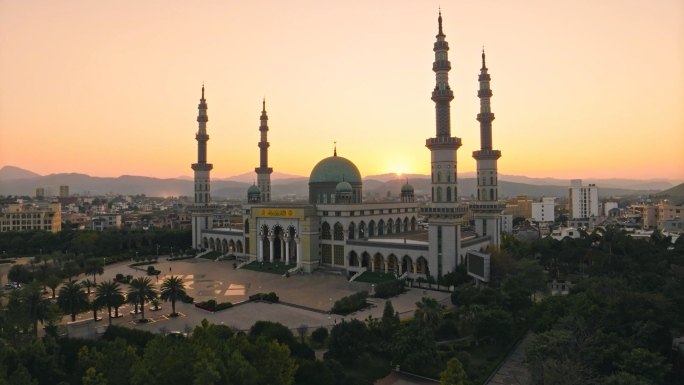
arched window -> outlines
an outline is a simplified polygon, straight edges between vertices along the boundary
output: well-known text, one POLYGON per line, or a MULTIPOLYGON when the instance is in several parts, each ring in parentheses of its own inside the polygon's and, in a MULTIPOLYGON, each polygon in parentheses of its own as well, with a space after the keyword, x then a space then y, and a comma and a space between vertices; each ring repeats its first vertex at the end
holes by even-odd
POLYGON ((447 187, 446 192, 446 200, 447 202, 451 202, 452 201, 451 192, 451 187, 447 187))
POLYGON ((343 226, 339 223, 339 222, 335 224, 334 229, 334 240, 344 240, 343 226))
POLYGON ((440 187, 438 187, 437 192, 437 202, 442 202, 442 188, 440 187))
POLYGON ((358 236, 359 239, 364 239, 366 235, 366 231, 365 224, 362 220, 359 225, 358 236))
POLYGON ((247 220, 245 220, 244 227, 244 232, 245 234, 249 234, 249 221, 247 220))
POLYGON ((482 185, 486 185, 486 177, 483 177, 482 181, 482 185))
POLYGON ((478 194, 477 193, 478 196, 478 200, 481 200, 481 196, 479 188, 477 192, 478 194))
POLYGON ((491 200, 494 200, 494 189, 492 189, 494 188, 490 189, 490 196, 491 200))
POLYGON ((369 223, 368 228, 368 234, 367 236, 371 237, 375 235, 375 223, 372 219, 369 223))
POLYGON ((321 230, 321 239, 330 240, 331 238, 331 230, 330 225, 326 222, 325 221, 322 225, 321 230))
POLYGON ((486 189, 482 189, 482 200, 487 200, 487 191, 486 189))
POLYGON ((437 178, 437 182, 441 182, 441 172, 438 172, 437 178))
POLYGON ((384 221, 381 219, 378 223, 378 235, 384 235, 384 221))
POLYGON ((349 224, 348 229, 348 235, 349 239, 355 239, 355 226, 354 222, 353 222, 349 224))
POLYGON ((494 178, 490 176, 490 185, 493 185, 494 184, 493 179, 494 178))
POLYGON ((434 187, 432 187, 432 201, 434 202, 436 201, 435 190, 434 192, 434 187))
POLYGON ((205 193, 205 203, 206 203, 210 202, 208 200, 208 193, 205 193))

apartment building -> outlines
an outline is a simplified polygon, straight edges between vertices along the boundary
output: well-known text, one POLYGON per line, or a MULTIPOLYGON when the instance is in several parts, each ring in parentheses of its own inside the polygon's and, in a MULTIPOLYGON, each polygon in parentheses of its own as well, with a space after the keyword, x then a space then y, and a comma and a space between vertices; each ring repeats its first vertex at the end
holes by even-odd
POLYGON ((0 232, 14 231, 37 230, 35 229, 57 232, 61 231, 61 204, 55 203, 36 205, 32 205, 19 203, 17 204, 9 204, 7 209, 2 212, 0 218, 0 232))

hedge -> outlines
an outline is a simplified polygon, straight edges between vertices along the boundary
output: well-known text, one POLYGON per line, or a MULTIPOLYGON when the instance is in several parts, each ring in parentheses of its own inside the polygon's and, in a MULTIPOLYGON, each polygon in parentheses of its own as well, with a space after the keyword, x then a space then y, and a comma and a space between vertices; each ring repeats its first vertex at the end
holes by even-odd
POLYGON ((261 301, 261 300, 272 303, 276 303, 279 302, 279 298, 274 291, 269 293, 259 293, 249 296, 249 300, 254 301, 261 301))
POLYGON ((368 296, 368 291, 362 291, 342 298, 336 302, 331 310, 334 313, 344 315, 361 309, 367 306, 366 300, 368 296))
POLYGON ((190 304, 194 303, 194 297, 193 297, 186 295, 185 297, 181 299, 181 302, 185 303, 190 304))
POLYGON ((199 308, 203 310, 214 312, 226 309, 233 307, 232 303, 230 302, 217 303, 214 299, 210 299, 212 300, 203 301, 195 304, 195 307, 199 308))
POLYGON ((383 282, 375 285, 375 297, 386 299, 395 296, 404 292, 404 280, 395 280, 393 281, 383 282))

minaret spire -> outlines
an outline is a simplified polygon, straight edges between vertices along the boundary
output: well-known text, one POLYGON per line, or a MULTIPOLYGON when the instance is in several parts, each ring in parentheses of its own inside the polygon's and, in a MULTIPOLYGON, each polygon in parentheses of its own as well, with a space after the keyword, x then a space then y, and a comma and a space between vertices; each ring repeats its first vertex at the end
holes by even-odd
POLYGON ((267 139, 267 132, 269 131, 268 124, 268 118, 265 106, 265 96, 262 101, 262 110, 260 118, 260 125, 259 129, 260 133, 260 141, 258 144, 260 151, 260 166, 256 168, 258 187, 261 189, 261 202, 270 202, 270 197, 271 193, 270 186, 270 175, 274 170, 268 166, 268 148, 271 146, 267 139))
POLYGON ((473 156, 476 160, 477 166, 477 202, 471 205, 471 209, 474 213, 475 229, 478 236, 491 236, 491 244, 499 246, 500 241, 500 229, 501 213, 505 208, 505 203, 498 202, 499 195, 498 186, 498 169, 497 162, 501 155, 501 151, 493 149, 492 136, 492 123, 495 117, 491 110, 491 104, 490 100, 493 94, 490 85, 491 78, 486 67, 484 47, 483 46, 482 57, 482 66, 478 77, 479 85, 478 96, 480 100, 480 112, 476 117, 480 124, 480 135, 481 149, 473 152, 473 156))
MULTIPOLYGON (((421 209, 428 222, 430 243, 428 253, 431 274, 440 276, 454 269, 460 262, 461 257, 460 248, 460 228, 462 217, 467 210, 458 204, 457 161, 457 151, 461 144, 461 139, 452 135, 451 131, 450 108, 450 103, 454 98, 449 82, 448 76, 451 66, 448 55, 449 48, 443 29, 441 10, 438 19, 438 33, 433 47, 434 61, 432 69, 435 74, 435 86, 433 90, 431 99, 435 104, 436 125, 435 136, 426 140, 426 146, 431 152, 431 204, 421 209)), ((413 200, 412 196, 405 196, 404 199, 413 200)))
POLYGON ((207 112, 208 108, 205 97, 205 88, 203 82, 201 98, 198 107, 198 114, 197 118, 198 126, 198 130, 196 134, 197 146, 197 163, 192 164, 191 167, 194 171, 194 204, 188 209, 192 214, 192 225, 193 247, 200 247, 202 239, 202 231, 213 228, 213 214, 214 208, 211 204, 210 187, 210 172, 213 168, 212 164, 207 162, 207 143, 209 139, 207 132, 207 127, 208 117, 207 112))
POLYGON ((335 158, 337 156, 336 145, 336 140, 334 143, 334 154, 335 158))

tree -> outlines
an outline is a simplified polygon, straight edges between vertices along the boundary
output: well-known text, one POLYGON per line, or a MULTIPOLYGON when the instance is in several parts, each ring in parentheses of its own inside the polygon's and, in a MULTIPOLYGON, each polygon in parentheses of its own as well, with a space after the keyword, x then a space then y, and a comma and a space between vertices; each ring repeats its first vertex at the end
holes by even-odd
POLYGON ((27 312, 29 317, 33 324, 33 329, 36 337, 38 333, 38 321, 44 321, 49 304, 47 300, 43 299, 41 287, 40 287, 39 283, 34 281, 27 285, 21 292, 21 301, 27 312))
POLYGON ((106 385, 108 380, 103 377, 103 373, 98 373, 93 367, 87 368, 86 375, 82 379, 84 385, 106 385))
POLYGON ((324 344, 329 335, 327 328, 323 327, 319 327, 312 332, 312 339, 322 345, 324 344))
POLYGON ((88 279, 84 279, 81 283, 83 287, 85 287, 87 291, 87 294, 90 295, 91 293, 90 291, 91 287, 95 287, 96 286, 93 281, 92 281, 88 279))
POLYGON ((304 339, 307 333, 309 326, 305 324, 301 324, 297 329, 297 332, 300 337, 301 341, 301 343, 304 343, 304 339))
POLYGON ((391 300, 386 300, 384 309, 380 324, 380 329, 382 337, 386 340, 389 341, 394 334, 400 327, 400 321, 397 313, 395 313, 391 300))
POLYGON ((14 282, 23 283, 29 283, 32 279, 32 273, 26 265, 20 264, 14 264, 9 270, 7 276, 10 281, 14 282))
POLYGON ((77 276, 80 272, 80 270, 78 266, 75 261, 71 260, 65 261, 62 267, 62 273, 66 276, 68 277, 69 282, 73 281, 72 280, 72 277, 77 276))
POLYGON ((76 282, 68 282, 63 285, 59 291, 59 295, 57 303, 63 309, 71 314, 72 322, 75 322, 77 313, 88 309, 88 303, 89 303, 87 294, 82 290, 82 286, 76 282))
POLYGON ((295 383, 299 385, 309 385, 334 384, 337 382, 335 377, 325 364, 325 363, 319 360, 312 361, 308 360, 301 360, 299 363, 299 367, 295 376, 295 383))
POLYGON ((154 286, 150 279, 146 277, 139 277, 132 280, 130 284, 131 288, 128 292, 127 296, 130 301, 134 301, 140 304, 141 314, 141 323, 146 321, 144 314, 145 303, 152 299, 157 298, 158 294, 154 287, 154 286))
POLYGON ((98 258, 91 258, 86 261, 85 266, 85 275, 93 275, 93 282, 96 286, 96 276, 104 274, 104 261, 102 261, 98 258))
POLYGON ((424 328, 411 327, 404 328, 397 332, 392 340, 392 344, 390 350, 394 362, 400 365, 402 370, 420 374, 426 374, 425 369, 431 367, 434 363, 439 361, 439 356, 437 352, 436 345, 433 335, 429 328, 424 328))
POLYGON ((414 324, 418 327, 428 327, 433 333, 440 326, 443 316, 443 311, 442 307, 434 298, 428 297, 422 297, 420 302, 416 302, 416 308, 414 312, 414 324))
POLYGON ((51 289, 52 293, 52 298, 54 299, 56 295, 56 288, 62 283, 62 279, 56 276, 57 275, 52 275, 47 278, 46 283, 47 287, 51 289))
POLYGON ((38 385, 38 381, 33 378, 24 365, 20 363, 16 370, 9 376, 7 384, 10 385, 38 385))
POLYGON ((336 324, 333 328, 328 339, 328 347, 330 356, 335 359, 344 363, 350 363, 354 361, 364 353, 367 347, 368 335, 368 330, 364 322, 354 319, 353 320, 336 324))
POLYGON ((440 385, 463 385, 466 380, 467 382, 467 376, 465 371, 460 361, 456 358, 453 358, 447 362, 447 367, 444 371, 440 373, 440 385))
POLYGON ((108 308, 107 309, 109 317, 109 324, 112 325, 112 318, 111 311, 115 304, 124 302, 124 296, 119 283, 111 281, 100 282, 95 289, 95 297, 94 302, 97 302, 100 306, 108 308))
POLYGON ((176 301, 183 298, 187 295, 186 293, 184 284, 182 278, 177 276, 171 276, 166 278, 163 282, 161 286, 161 295, 160 297, 162 301, 170 301, 172 305, 172 311, 171 316, 176 316, 175 305, 176 301))

